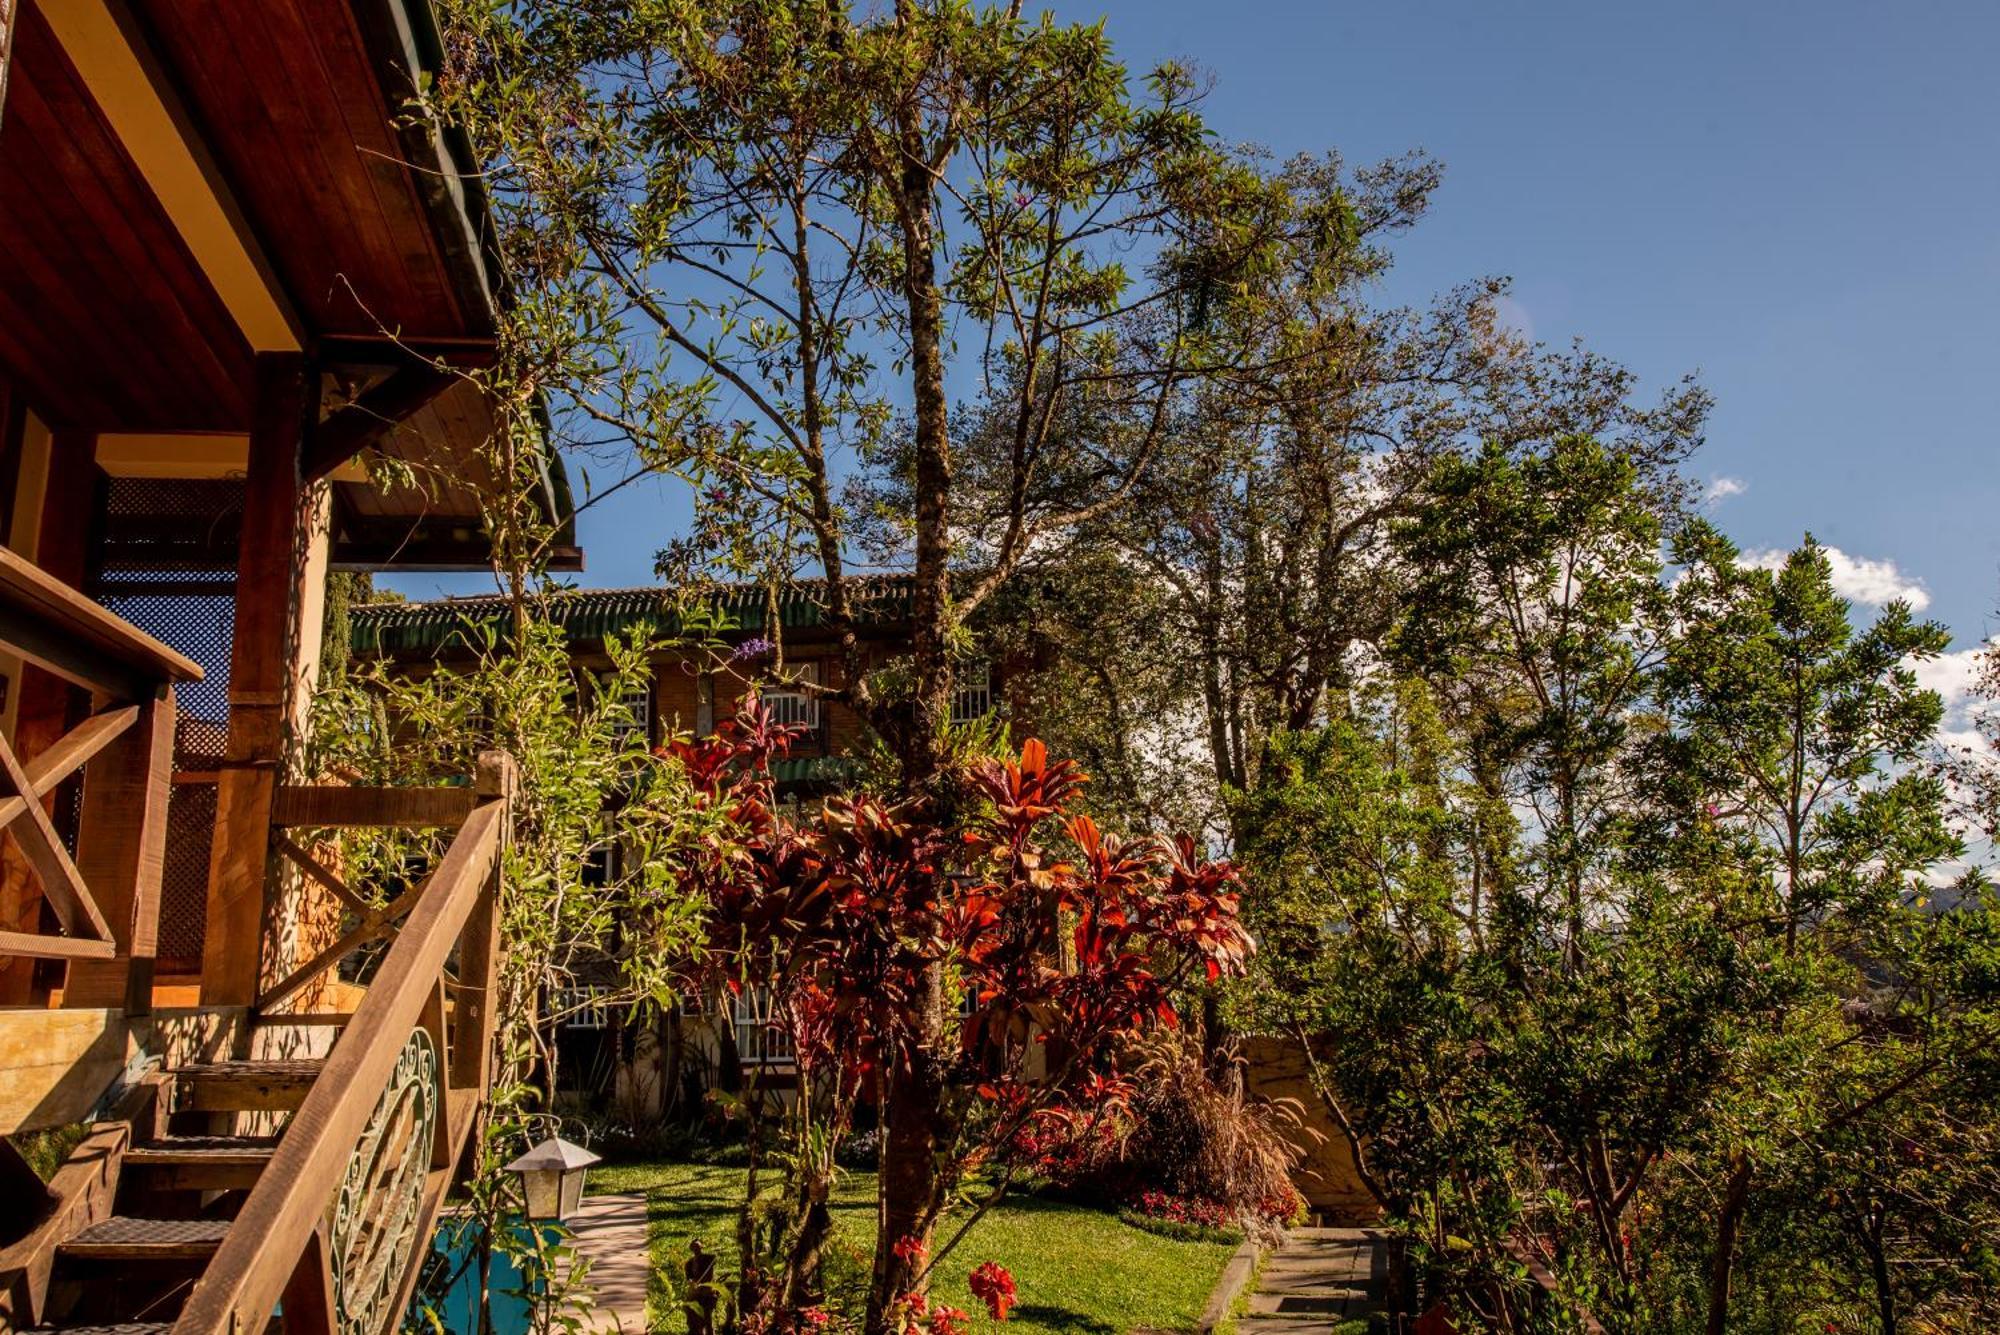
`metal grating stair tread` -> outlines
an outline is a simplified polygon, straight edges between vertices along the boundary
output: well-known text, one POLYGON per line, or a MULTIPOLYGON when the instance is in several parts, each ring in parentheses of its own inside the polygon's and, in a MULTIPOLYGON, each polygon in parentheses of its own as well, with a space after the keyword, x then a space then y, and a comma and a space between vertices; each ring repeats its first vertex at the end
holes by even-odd
POLYGON ((289 1111, 298 1108, 324 1066, 321 1060, 286 1060, 282 1061, 227 1061, 184 1066, 173 1071, 180 1108, 185 1111, 289 1111))
POLYGON ((33 1327, 25 1335, 165 1335, 172 1330, 172 1323, 158 1322, 133 1322, 129 1323, 33 1327))
POLYGON ((274 1137, 173 1137, 130 1148, 124 1155, 126 1164, 202 1162, 222 1160, 253 1162, 268 1160, 278 1143, 274 1137))
POLYGON ((231 1223, 223 1219, 162 1219, 116 1216, 83 1230, 58 1246, 63 1256, 84 1259, 199 1259, 212 1253, 227 1234, 231 1223))

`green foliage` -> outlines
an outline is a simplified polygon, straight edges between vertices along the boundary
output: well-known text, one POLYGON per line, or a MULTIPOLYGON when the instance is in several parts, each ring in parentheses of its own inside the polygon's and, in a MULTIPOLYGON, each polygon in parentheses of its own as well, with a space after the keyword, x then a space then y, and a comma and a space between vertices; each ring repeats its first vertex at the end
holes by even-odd
MULTIPOLYGON (((507 1251, 524 1273, 565 1275, 536 1308, 544 1329, 565 1328, 579 1319, 580 1270, 560 1264, 560 1241, 512 1228, 517 1183, 500 1167, 549 1130, 557 1069, 550 1035, 573 985, 596 987, 595 1004, 643 1009, 669 1005, 698 942, 701 920, 696 899, 674 879, 675 848, 712 835, 714 822, 696 809, 679 769, 654 755, 621 699, 629 689, 650 683, 649 643, 637 637, 607 643, 612 671, 594 679, 575 670, 562 629, 525 608, 515 631, 469 622, 455 646, 458 656, 419 675, 383 661, 355 667, 326 686, 315 700, 312 763, 321 771, 357 783, 426 785, 467 780, 481 751, 499 747, 516 759, 519 780, 512 837, 503 859, 497 1062, 480 1141, 479 1168, 467 1183, 473 1224, 486 1239, 473 1245, 507 1251)), ((372 887, 385 899, 407 888, 408 867, 430 865, 449 834, 365 829, 342 837, 340 854, 351 885, 372 887)))
POLYGON ((1632 458, 1580 438, 1440 464, 1435 502, 1401 531, 1417 577, 1383 674, 1322 727, 1272 736, 1259 783, 1232 801, 1260 953, 1255 984, 1235 999, 1239 1018, 1321 1043, 1315 1082, 1378 1197, 1409 1234, 1429 1285, 1478 1324, 1517 1327, 1536 1305, 1518 1256, 1524 1242, 1548 1258, 1565 1302, 1616 1329, 1794 1329, 1797 1322, 1973 1329, 1993 1316, 1995 1077, 1995 902, 1962 877, 1950 912, 1932 898, 1965 850, 1947 824, 1945 784, 1923 763, 1941 711, 1911 669, 1947 641, 1896 604, 1856 629, 1811 539, 1775 571, 1751 569, 1706 525, 1685 522, 1632 458))

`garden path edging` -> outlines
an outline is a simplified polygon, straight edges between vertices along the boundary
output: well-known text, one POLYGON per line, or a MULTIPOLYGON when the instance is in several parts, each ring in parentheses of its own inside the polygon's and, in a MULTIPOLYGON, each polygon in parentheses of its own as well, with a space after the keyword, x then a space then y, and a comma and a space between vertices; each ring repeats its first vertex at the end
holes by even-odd
POLYGON ((1233 1306, 1255 1274, 1264 1249, 1247 1238, 1231 1256, 1213 1288, 1197 1328, 1201 1335, 1209 1335, 1230 1318, 1233 1306))

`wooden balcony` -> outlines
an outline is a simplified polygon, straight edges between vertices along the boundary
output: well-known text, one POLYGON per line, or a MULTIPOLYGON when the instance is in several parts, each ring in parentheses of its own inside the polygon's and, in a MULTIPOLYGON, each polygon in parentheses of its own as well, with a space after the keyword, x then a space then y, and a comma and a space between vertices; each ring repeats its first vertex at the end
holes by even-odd
POLYGON ((0 954, 72 960, 66 992, 74 1003, 121 1005, 129 1014, 145 1012, 150 989, 174 727, 173 683, 201 679, 199 665, 136 629, 10 551, 0 548, 0 650, 90 692, 89 713, 56 742, 23 764, 6 738, 0 736, 0 827, 10 831, 60 926, 58 933, 0 931, 0 954), (83 790, 74 860, 54 825, 44 800, 80 772, 83 790))

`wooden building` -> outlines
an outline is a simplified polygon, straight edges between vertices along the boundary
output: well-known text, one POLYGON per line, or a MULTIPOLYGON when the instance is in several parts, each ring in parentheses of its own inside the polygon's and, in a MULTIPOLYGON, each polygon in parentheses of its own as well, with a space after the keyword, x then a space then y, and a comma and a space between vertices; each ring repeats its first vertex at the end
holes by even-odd
MULTIPOLYGON (((565 631, 573 661, 585 675, 609 672, 606 639, 639 633, 660 642, 652 658, 650 690, 630 702, 635 723, 655 742, 672 733, 706 737, 754 685, 776 721, 804 727, 804 734, 775 768, 781 793, 799 794, 832 788, 856 772, 858 755, 867 745, 866 724, 839 696, 845 684, 839 647, 825 622, 820 581, 808 579, 776 592, 761 584, 729 585, 686 606, 665 588, 581 589, 555 594, 546 603, 547 615, 565 631)), ((385 659, 411 671, 424 671, 466 656, 469 628, 504 623, 508 608, 497 596, 364 604, 351 612, 351 652, 358 660, 385 659)), ((907 655, 913 587, 908 575, 851 577, 848 596, 870 668, 907 655)), ((952 711, 955 722, 981 717, 1003 705, 1003 665, 981 659, 962 669, 952 711)))
MULTIPOLYGON (((509 825, 510 764, 497 754, 460 788, 376 790, 315 785, 298 758, 330 571, 482 568, 490 551, 481 520, 489 404, 466 370, 490 360, 502 302, 463 145, 404 113, 421 72, 437 63, 438 34, 421 0, 0 0, 0 822, 11 836, 0 855, 0 1134, 87 1124, 85 1137, 47 1186, 0 1140, 0 1327, 251 1333, 269 1325, 370 1335, 397 1326, 488 1080, 498 855, 509 825), (383 824, 455 827, 449 850, 420 888, 386 904, 315 856, 312 830, 383 824), (360 940, 391 939, 367 989, 330 985, 327 970, 360 940)), ((569 511, 561 471, 551 458, 534 499, 560 529, 569 511)))
MULTIPOLYGON (((670 735, 708 736, 753 687, 775 720, 804 729, 790 753, 773 764, 780 798, 804 798, 833 790, 857 776, 868 740, 866 723, 839 695, 844 683, 840 649, 825 622, 821 582, 808 579, 776 593, 760 584, 731 585, 685 605, 664 588, 580 589, 555 595, 545 603, 546 615, 565 632, 572 660, 581 676, 608 674, 607 638, 639 634, 657 642, 646 689, 625 701, 634 727, 656 744, 670 735)), ((769 1022, 769 999, 752 989, 703 1014, 687 1009, 639 1018, 590 1002, 593 984, 586 976, 552 1010, 565 1016, 546 1037, 558 1055, 558 1090, 577 1104, 640 1128, 675 1110, 698 1109, 707 1090, 736 1088, 745 1068, 756 1067, 761 1087, 781 1093, 792 1087, 792 1052, 769 1022)), ((350 652, 356 661, 387 661, 402 671, 422 673, 465 660, 486 629, 506 624, 509 605, 497 597, 364 604, 350 611, 350 652)), ((868 663, 879 666, 907 654, 913 585, 906 575, 853 577, 848 594, 868 663)), ((1010 663, 981 660, 962 667, 951 713, 961 723, 1001 710, 1018 721, 1022 702, 1006 696, 1010 663)))

